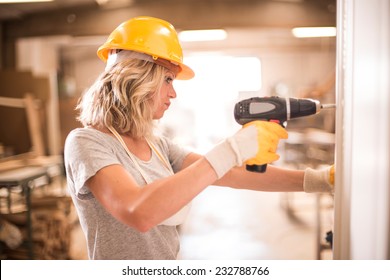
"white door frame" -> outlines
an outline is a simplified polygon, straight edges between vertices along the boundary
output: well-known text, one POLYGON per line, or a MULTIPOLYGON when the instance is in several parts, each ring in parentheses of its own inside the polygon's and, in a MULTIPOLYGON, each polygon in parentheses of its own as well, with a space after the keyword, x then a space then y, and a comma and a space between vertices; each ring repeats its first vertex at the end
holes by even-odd
POLYGON ((338 0, 337 13, 337 26, 338 30, 337 47, 337 76, 336 157, 335 223, 334 227, 333 254, 334 259, 390 259, 390 232, 389 228, 390 212, 390 123, 390 9, 390 0, 338 0))

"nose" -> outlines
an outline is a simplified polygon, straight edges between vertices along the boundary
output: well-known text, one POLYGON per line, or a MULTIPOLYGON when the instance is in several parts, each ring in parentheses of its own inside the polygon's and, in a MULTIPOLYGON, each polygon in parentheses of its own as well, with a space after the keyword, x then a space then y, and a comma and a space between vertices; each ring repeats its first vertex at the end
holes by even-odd
POLYGON ((171 86, 168 93, 169 98, 176 98, 177 94, 176 96, 176 92, 173 86, 171 86))

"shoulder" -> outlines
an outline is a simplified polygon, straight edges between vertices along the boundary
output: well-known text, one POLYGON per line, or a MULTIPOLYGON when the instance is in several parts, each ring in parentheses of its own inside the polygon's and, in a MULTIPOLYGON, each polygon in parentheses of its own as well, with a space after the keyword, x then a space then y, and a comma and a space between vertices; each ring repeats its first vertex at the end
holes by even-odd
POLYGON ((67 137, 68 138, 81 137, 90 135, 94 136, 102 134, 105 134, 94 128, 83 127, 85 128, 76 128, 71 131, 70 132, 67 137))
POLYGON ((65 141, 65 150, 77 151, 78 150, 88 150, 96 148, 98 146, 101 148, 107 148, 113 145, 114 139, 109 135, 98 130, 91 128, 76 128, 69 133, 65 141))
POLYGON ((73 130, 69 133, 65 142, 64 151, 64 158, 66 163, 94 162, 94 165, 99 165, 96 163, 112 161, 112 159, 116 157, 118 147, 120 147, 120 144, 116 144, 115 139, 111 136, 98 130, 90 128, 78 128, 73 130))
POLYGON ((77 141, 87 140, 89 139, 91 140, 100 141, 104 140, 107 141, 111 139, 112 138, 111 136, 96 129, 92 128, 76 128, 71 131, 68 135, 66 139, 66 142, 78 140, 77 141))

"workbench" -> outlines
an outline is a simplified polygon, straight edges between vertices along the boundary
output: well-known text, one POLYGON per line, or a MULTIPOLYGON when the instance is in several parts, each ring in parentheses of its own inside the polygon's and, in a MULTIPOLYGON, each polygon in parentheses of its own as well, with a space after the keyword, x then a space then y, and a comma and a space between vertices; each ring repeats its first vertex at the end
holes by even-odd
POLYGON ((39 166, 27 166, 14 169, 0 172, 0 188, 6 188, 8 192, 7 203, 8 213, 11 213, 12 198, 11 197, 11 190, 14 188, 20 188, 25 198, 26 207, 27 223, 27 239, 28 255, 30 259, 34 259, 33 241, 32 237, 31 206, 31 191, 35 186, 35 181, 43 177, 48 177, 48 172, 47 168, 39 166))

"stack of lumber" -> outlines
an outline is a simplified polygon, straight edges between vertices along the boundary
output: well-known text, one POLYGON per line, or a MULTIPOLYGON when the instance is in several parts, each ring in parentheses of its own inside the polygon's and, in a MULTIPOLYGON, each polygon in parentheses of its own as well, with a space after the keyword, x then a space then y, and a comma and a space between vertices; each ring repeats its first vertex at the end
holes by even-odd
MULTIPOLYGON (((71 232, 73 225, 78 221, 70 197, 66 196, 45 196, 43 197, 32 197, 31 210, 32 233, 33 247, 33 255, 34 259, 45 260, 53 260, 51 259, 63 260, 70 259, 69 251, 71 240, 71 232)), ((28 239, 27 224, 27 217, 26 212, 21 212, 9 214, 4 216, 8 221, 18 226, 24 237, 24 241, 22 245, 15 249, 4 248, 4 253, 8 259, 29 259, 29 254, 27 243, 28 239)))

